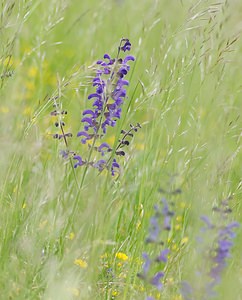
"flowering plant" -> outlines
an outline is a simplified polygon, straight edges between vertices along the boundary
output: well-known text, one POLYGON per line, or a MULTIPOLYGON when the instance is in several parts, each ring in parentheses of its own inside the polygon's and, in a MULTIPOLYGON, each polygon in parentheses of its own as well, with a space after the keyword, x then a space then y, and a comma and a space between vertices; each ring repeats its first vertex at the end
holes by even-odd
MULTIPOLYGON (((121 58, 121 52, 131 51, 131 44, 128 38, 121 39, 116 58, 111 58, 110 54, 104 54, 103 59, 96 61, 97 66, 96 73, 92 81, 92 85, 96 90, 88 95, 88 100, 92 101, 92 107, 83 111, 81 121, 84 128, 76 134, 79 137, 82 144, 88 144, 89 150, 89 154, 87 160, 80 155, 68 150, 61 153, 65 157, 69 157, 70 153, 75 162, 73 167, 90 166, 98 169, 100 172, 106 169, 110 170, 112 175, 120 172, 120 166, 116 159, 117 156, 124 156, 126 152, 122 149, 130 143, 128 139, 133 137, 133 133, 137 131, 141 127, 139 123, 135 125, 130 124, 130 128, 128 131, 122 130, 120 135, 122 136, 117 145, 113 148, 103 140, 107 132, 108 127, 114 127, 121 116, 123 103, 127 97, 126 87, 129 85, 129 81, 125 78, 130 70, 129 63, 135 60, 134 56, 130 55, 121 58), (101 155, 101 159, 97 159, 92 160, 92 154, 94 150, 101 155)), ((64 122, 57 122, 57 126, 61 128, 61 134, 55 134, 54 138, 63 139, 68 147, 67 138, 72 137, 72 133, 65 133, 63 129, 64 122)), ((62 115, 67 113, 65 111, 59 112, 55 110, 51 115, 62 115)))

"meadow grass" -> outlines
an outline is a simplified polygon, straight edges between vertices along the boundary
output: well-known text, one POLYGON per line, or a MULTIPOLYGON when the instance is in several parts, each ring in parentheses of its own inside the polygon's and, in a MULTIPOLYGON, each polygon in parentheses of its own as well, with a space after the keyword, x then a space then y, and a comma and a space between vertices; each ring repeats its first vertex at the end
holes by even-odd
MULTIPOLYGON (((226 1, 158 1, 92 0, 88 1, 66 0, 1 1, 0 12, 0 166, 0 299, 145 299, 150 296, 159 299, 181 300, 181 282, 188 280, 196 286, 198 267, 207 263, 207 258, 201 253, 197 238, 203 225, 200 216, 205 214, 216 221, 216 213, 211 209, 229 197, 232 211, 228 216, 228 222, 241 220, 241 113, 242 109, 241 68, 242 61, 241 20, 242 5, 240 0, 226 1), (65 143, 52 137, 56 133, 55 120, 50 114, 53 109, 53 98, 68 113, 65 117, 65 130, 73 132, 69 147, 80 154, 88 155, 88 151, 75 136, 82 126, 81 117, 82 111, 91 105, 86 98, 92 92, 91 79, 94 63, 106 53, 115 56, 121 37, 129 38, 132 45, 131 54, 137 57, 128 76, 129 84, 121 118, 116 127, 109 129, 107 136, 109 143, 117 141, 121 130, 139 122, 142 127, 135 135, 124 158, 120 158, 121 174, 113 177, 109 173, 90 168, 73 168, 73 163, 60 157, 60 151, 66 148, 65 143), (138 277, 143 265, 142 252, 153 256, 164 246, 145 243, 149 230, 149 223, 154 211, 153 207, 163 197, 172 202, 173 216, 171 230, 162 237, 166 247, 170 250, 161 292, 138 277), (181 193, 172 193, 179 188, 181 193)), ((239 227, 231 254, 213 299, 242 299, 242 260, 241 251, 242 233, 239 227)), ((206 242, 212 246, 215 240, 207 238, 206 242)))

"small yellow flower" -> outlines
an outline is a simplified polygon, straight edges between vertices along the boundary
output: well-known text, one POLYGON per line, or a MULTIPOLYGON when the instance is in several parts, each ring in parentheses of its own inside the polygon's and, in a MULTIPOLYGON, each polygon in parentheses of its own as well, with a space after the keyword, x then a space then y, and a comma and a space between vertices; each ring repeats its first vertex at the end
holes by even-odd
POLYGON ((174 251, 178 251, 179 249, 177 245, 178 244, 173 244, 172 247, 173 252, 174 251))
POLYGON ((22 209, 25 209, 27 205, 26 205, 25 201, 22 205, 22 209))
POLYGON ((123 252, 120 252, 116 253, 116 258, 121 259, 119 260, 127 261, 128 260, 128 256, 124 253, 123 252))
POLYGON ((117 290, 113 290, 112 292, 112 296, 115 297, 118 295, 118 291, 117 290))
POLYGON ((80 259, 75 259, 74 264, 79 266, 80 267, 84 269, 87 268, 88 265, 87 262, 79 258, 80 259))
POLYGON ((181 230, 181 226, 182 225, 179 224, 175 225, 175 230, 181 230))
POLYGON ((33 111, 31 107, 26 107, 23 112, 24 115, 28 116, 32 115, 33 111))
POLYGON ((189 239, 187 238, 189 237, 183 237, 181 241, 182 246, 183 245, 187 243, 189 239))
POLYGON ((182 220, 182 216, 177 216, 176 219, 177 222, 181 222, 182 220))
POLYGON ((76 237, 75 236, 74 232, 72 232, 70 233, 68 238, 71 240, 72 240, 76 237))
POLYGON ((118 267, 122 267, 122 263, 120 261, 117 265, 118 267))
POLYGON ((144 286, 140 286, 139 289, 139 291, 144 292, 145 290, 144 286))

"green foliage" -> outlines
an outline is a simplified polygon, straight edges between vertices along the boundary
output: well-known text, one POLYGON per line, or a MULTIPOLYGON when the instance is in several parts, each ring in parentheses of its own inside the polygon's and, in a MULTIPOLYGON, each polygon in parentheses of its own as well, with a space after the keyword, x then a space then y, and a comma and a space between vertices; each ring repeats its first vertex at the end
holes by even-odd
MULTIPOLYGON (((232 219, 241 222, 241 128, 242 94, 241 85, 242 43, 240 35, 242 5, 240 0, 216 2, 210 1, 151 1, 106 0, 98 1, 60 0, 12 1, 1 0, 0 9, 0 191, 0 299, 143 299, 151 294, 157 299, 181 300, 180 283, 196 267, 195 240, 201 225, 199 216, 203 214, 212 215, 212 207, 232 195, 232 219), (93 74, 93 64, 107 52, 114 54, 122 36, 129 38, 132 44, 132 53, 137 58, 129 76, 128 100, 125 104, 123 117, 117 128, 109 136, 111 142, 118 137, 121 127, 127 128, 131 122, 139 123, 143 126, 135 136, 129 148, 128 155, 122 158, 122 174, 116 179, 105 173, 99 174, 90 168, 83 176, 84 169, 74 169, 69 162, 61 159, 59 152, 65 148, 64 142, 51 139, 56 130, 53 119, 50 115, 55 95, 68 114, 65 118, 67 128, 76 133, 81 127, 81 113, 88 105, 87 96, 91 89, 90 78, 93 74), (167 242, 171 250, 170 261, 164 281, 164 288, 159 295, 135 276, 142 268, 142 253, 154 204, 160 200, 159 188, 170 191, 181 188, 182 193, 174 198, 174 210, 176 214, 167 242)), ((231 258, 218 291, 218 299, 240 299, 242 273, 241 245, 242 237, 239 229, 231 258)), ((84 151, 78 140, 74 137, 70 143, 73 150, 84 151)))

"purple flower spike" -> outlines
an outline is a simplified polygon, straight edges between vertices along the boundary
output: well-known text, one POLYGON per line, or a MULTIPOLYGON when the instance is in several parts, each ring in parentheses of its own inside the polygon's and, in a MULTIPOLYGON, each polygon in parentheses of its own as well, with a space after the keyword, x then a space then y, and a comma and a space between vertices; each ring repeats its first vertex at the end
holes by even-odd
POLYGON ((146 239, 146 243, 154 243, 158 242, 160 230, 159 221, 158 223, 159 219, 154 216, 150 219, 150 231, 149 235, 146 239))
POLYGON ((145 261, 143 265, 143 274, 145 278, 147 276, 150 269, 151 263, 152 262, 149 257, 147 253, 143 253, 142 255, 144 260, 145 260, 145 261))
MULTIPOLYGON (((154 285, 159 292, 163 287, 161 280, 165 274, 163 270, 160 270, 157 272, 158 267, 163 269, 168 260, 169 249, 165 248, 160 251, 158 255, 150 255, 146 253, 143 253, 144 264, 143 265, 142 272, 137 274, 139 278, 140 278, 148 284, 154 285), (152 272, 156 271, 156 274, 152 272)), ((164 231, 163 225, 164 219, 169 215, 170 220, 174 213, 169 210, 168 200, 162 199, 158 204, 154 206, 154 215, 150 219, 149 234, 146 239, 146 243, 156 243, 160 247, 164 244, 161 240, 161 235, 164 231)))
POLYGON ((224 209, 224 203, 226 203, 226 213, 227 214, 233 211, 228 207, 227 202, 222 201, 219 207, 216 208, 215 212, 220 214, 221 221, 217 224, 212 222, 212 217, 211 219, 206 216, 201 216, 201 220, 205 223, 201 230, 202 237, 198 237, 200 241, 199 250, 203 255, 203 264, 199 270, 195 273, 204 278, 209 276, 209 280, 207 282, 203 279, 196 277, 195 282, 202 281, 197 287, 196 283, 192 289, 193 283, 184 282, 182 285, 181 292, 184 300, 203 299, 211 299, 218 296, 215 289, 217 285, 221 282, 222 274, 228 262, 228 260, 231 256, 231 249, 233 245, 233 240, 236 235, 234 231, 239 225, 238 221, 226 224, 228 220, 224 209), (207 238, 204 238, 205 233, 207 238), (207 244, 208 240, 210 244, 207 244))
MULTIPOLYGON (((120 155, 120 153, 124 153, 124 151, 115 151, 105 142, 102 139, 108 131, 109 128, 116 126, 117 120, 121 118, 122 110, 122 105, 125 101, 127 92, 126 89, 130 82, 124 78, 130 70, 129 61, 134 61, 135 59, 132 55, 128 55, 122 59, 120 51, 129 51, 131 48, 131 42, 127 39, 122 39, 118 50, 118 54, 116 58, 112 58, 109 54, 105 53, 102 59, 98 60, 96 64, 95 74, 92 80, 92 85, 95 90, 86 97, 91 101, 92 107, 83 111, 81 122, 84 123, 84 130, 78 132, 77 136, 82 138, 81 140, 82 144, 86 144, 87 140, 93 139, 92 147, 99 152, 102 157, 106 156, 113 151, 114 155, 120 155)), ((110 171, 113 176, 120 172, 120 166, 116 160, 110 157, 104 160, 100 159, 96 161, 87 161, 85 165, 94 167, 101 171, 106 168, 110 171)), ((121 144, 117 147, 127 145, 128 141, 125 140, 126 144, 121 144)))

